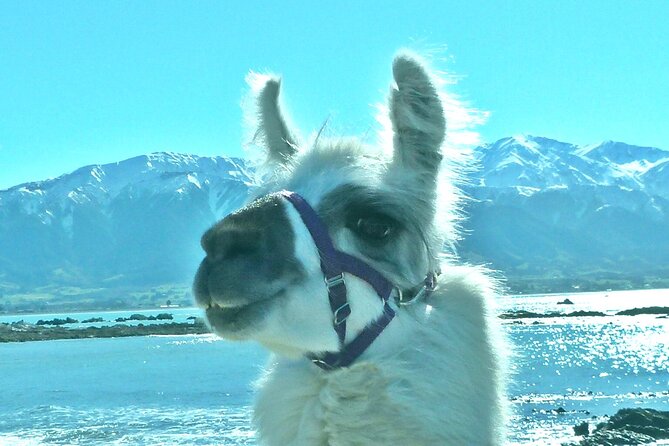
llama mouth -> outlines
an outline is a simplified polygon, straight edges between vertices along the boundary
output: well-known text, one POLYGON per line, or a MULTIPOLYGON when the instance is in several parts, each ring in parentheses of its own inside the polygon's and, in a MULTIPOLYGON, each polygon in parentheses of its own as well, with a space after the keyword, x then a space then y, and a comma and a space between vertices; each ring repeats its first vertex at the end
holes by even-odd
POLYGON ((264 295, 260 293, 248 295, 242 298, 238 297, 233 299, 225 295, 212 295, 212 293, 208 291, 206 301, 201 307, 207 311, 211 309, 218 311, 233 312, 242 310, 245 308, 265 304, 284 294, 284 289, 279 289, 279 291, 264 295))
POLYGON ((269 312, 269 308, 277 295, 268 298, 241 305, 233 306, 223 306, 215 302, 211 302, 206 306, 205 311, 206 319, 213 332, 223 337, 237 339, 244 338, 244 332, 249 331, 254 328, 263 321, 269 312))

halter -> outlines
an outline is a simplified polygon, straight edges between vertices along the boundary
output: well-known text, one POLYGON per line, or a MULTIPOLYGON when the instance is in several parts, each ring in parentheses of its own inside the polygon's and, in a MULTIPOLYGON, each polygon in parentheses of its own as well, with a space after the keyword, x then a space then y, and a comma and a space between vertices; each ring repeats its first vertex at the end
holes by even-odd
POLYGON ((367 349, 388 325, 395 316, 395 312, 388 303, 393 292, 399 305, 408 305, 435 290, 438 272, 430 272, 423 283, 409 290, 403 291, 387 279, 374 268, 362 260, 336 249, 324 223, 303 197, 292 191, 281 191, 280 195, 289 201, 299 213, 318 250, 333 317, 333 327, 338 337, 340 348, 338 352, 327 352, 320 354, 307 354, 308 359, 325 371, 349 366, 367 349), (384 304, 382 313, 378 318, 365 328, 350 342, 346 345, 346 321, 351 312, 347 297, 344 272, 351 274, 367 282, 376 292, 384 304))

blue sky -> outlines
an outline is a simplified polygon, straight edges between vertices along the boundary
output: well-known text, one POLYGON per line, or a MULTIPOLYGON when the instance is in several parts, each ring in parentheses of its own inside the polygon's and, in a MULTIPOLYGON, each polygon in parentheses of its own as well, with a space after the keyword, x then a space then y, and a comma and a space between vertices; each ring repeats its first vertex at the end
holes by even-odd
POLYGON ((242 155, 241 98, 245 89, 244 78, 249 69, 282 73, 286 100, 294 121, 308 134, 329 117, 334 128, 355 135, 375 128, 373 103, 383 102, 390 79, 390 59, 400 46, 439 52, 436 65, 462 77, 452 90, 478 108, 492 112, 487 124, 479 129, 484 142, 523 132, 583 144, 609 139, 669 149, 669 1, 371 1, 165 1, 0 1, 0 189, 24 182, 56 176, 87 164, 112 162, 147 152, 167 150, 207 155, 242 155))

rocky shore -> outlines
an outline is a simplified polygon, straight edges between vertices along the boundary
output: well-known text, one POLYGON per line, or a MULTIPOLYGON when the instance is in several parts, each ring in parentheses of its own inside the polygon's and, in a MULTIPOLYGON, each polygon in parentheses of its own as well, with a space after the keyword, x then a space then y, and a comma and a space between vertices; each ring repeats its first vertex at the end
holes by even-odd
POLYGON ((577 436, 583 436, 582 440, 577 443, 570 443, 563 446, 635 445, 651 444, 661 440, 669 439, 669 411, 660 411, 652 409, 635 408, 631 409, 622 409, 603 423, 599 423, 591 433, 587 421, 574 427, 574 431, 577 436))
POLYGON ((7 342, 21 342, 66 339, 105 338, 154 335, 170 335, 203 334, 211 332, 201 319, 196 319, 185 323, 168 322, 156 324, 142 324, 134 325, 118 324, 107 326, 94 326, 79 328, 70 328, 62 326, 74 322, 68 321, 61 324, 62 320, 48 321, 41 321, 36 324, 31 324, 23 322, 5 323, 0 323, 0 343, 7 342))
MULTIPOLYGON (((100 326, 91 326, 79 328, 66 327, 67 325, 78 324, 79 320, 69 317, 62 319, 40 320, 33 324, 21 321, 10 323, 0 323, 0 343, 9 342, 22 342, 62 339, 101 338, 118 337, 160 335, 206 334, 210 332, 202 319, 191 317, 189 322, 172 322, 173 316, 168 313, 162 313, 154 316, 148 316, 140 314, 133 314, 129 317, 115 319, 116 325, 105 325, 102 318, 92 318, 81 322, 82 324, 93 323, 104 323, 100 326), (143 324, 142 321, 156 321, 161 322, 156 324, 143 324), (138 324, 124 324, 124 322, 141 322, 138 324)), ((522 323, 518 320, 568 317, 608 317, 612 316, 601 312, 593 311, 584 311, 539 313, 523 310, 516 310, 503 313, 498 316, 502 319, 510 320, 514 323, 522 323)), ((615 316, 655 315, 656 317, 665 318, 669 316, 669 307, 644 307, 617 312, 615 316)), ((557 303, 567 305, 566 301, 557 303)))
MULTIPOLYGON (((645 307, 643 308, 636 308, 620 311, 612 315, 609 315, 599 311, 582 311, 582 310, 565 313, 559 312, 540 313, 523 310, 516 310, 503 313, 498 317, 502 319, 530 319, 551 318, 574 317, 599 317, 622 316, 653 315, 664 318, 669 314, 669 307, 645 307)), ((558 304, 565 304, 565 302, 558 302, 558 304)))

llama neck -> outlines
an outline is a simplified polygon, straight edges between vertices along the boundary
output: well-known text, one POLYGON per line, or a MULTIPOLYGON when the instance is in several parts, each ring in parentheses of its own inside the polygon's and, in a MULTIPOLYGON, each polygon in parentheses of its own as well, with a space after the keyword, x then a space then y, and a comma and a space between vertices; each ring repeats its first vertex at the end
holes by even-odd
POLYGON ((440 281, 441 289, 430 298, 431 311, 424 304, 403 308, 384 332, 359 360, 349 367, 329 372, 322 371, 304 359, 296 360, 274 359, 270 371, 260 383, 262 392, 258 396, 255 417, 261 439, 269 445, 311 444, 315 445, 370 444, 497 444, 503 420, 503 377, 492 371, 497 370, 499 341, 490 336, 493 320, 487 316, 488 283, 478 275, 452 269, 440 281), (457 411, 457 421, 452 415, 457 411))

